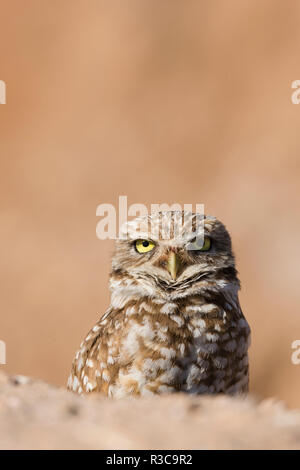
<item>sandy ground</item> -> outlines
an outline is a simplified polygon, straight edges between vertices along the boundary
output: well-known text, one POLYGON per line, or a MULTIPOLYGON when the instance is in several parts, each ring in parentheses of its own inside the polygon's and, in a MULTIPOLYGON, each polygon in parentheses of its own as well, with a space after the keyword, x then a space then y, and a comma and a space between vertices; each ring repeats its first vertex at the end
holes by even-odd
POLYGON ((226 397, 194 397, 182 395, 170 395, 151 399, 125 400, 115 401, 97 396, 86 398, 23 376, 8 376, 1 374, 0 379, 0 449, 277 449, 281 448, 292 449, 300 449, 300 410, 287 410, 283 404, 274 400, 265 400, 259 403, 252 398, 242 399, 226 397))

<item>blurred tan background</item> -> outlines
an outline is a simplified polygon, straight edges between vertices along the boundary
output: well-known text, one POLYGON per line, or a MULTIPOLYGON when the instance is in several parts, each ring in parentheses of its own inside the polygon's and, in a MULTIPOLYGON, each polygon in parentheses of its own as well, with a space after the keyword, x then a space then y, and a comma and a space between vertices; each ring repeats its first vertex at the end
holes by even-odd
POLYGON ((242 285, 241 304, 252 327, 251 372, 251 391, 262 396, 276 396, 286 400, 290 406, 300 406, 300 367, 291 364, 291 341, 300 338, 299 283, 299 248, 300 105, 293 105, 291 83, 300 78, 300 3, 296 0, 226 0, 199 1, 93 0, 7 0, 0 3, 1 22, 0 39, 0 78, 7 84, 7 105, 0 105, 1 211, 1 298, 0 339, 7 343, 7 364, 1 370, 39 377, 60 385, 65 384, 76 347, 109 303, 107 283, 113 245, 111 241, 101 241, 96 238, 96 207, 103 202, 117 204, 119 195, 128 195, 128 203, 205 203, 206 212, 217 216, 226 224, 232 235, 242 285))

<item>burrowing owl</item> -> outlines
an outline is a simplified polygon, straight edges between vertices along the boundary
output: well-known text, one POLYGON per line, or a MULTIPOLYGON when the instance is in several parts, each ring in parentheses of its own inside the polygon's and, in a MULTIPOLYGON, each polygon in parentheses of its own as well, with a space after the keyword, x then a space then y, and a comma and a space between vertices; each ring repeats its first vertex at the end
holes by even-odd
POLYGON ((248 391, 248 353, 250 330, 239 305, 238 292, 240 287, 231 246, 231 239, 224 225, 213 216, 201 217, 194 213, 172 211, 154 214, 135 219, 127 225, 128 236, 117 240, 110 279, 111 305, 85 338, 74 360, 67 388, 79 393, 96 392, 115 398, 167 393, 179 391, 192 394, 241 393, 248 391))

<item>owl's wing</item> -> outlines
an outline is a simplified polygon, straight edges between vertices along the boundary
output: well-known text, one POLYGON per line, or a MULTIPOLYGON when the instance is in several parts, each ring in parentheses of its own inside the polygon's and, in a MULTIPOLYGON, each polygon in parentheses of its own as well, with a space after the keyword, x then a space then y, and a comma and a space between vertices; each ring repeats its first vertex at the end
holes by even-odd
POLYGON ((118 312, 110 307, 91 330, 89 332, 76 354, 73 362, 71 372, 68 380, 67 387, 70 390, 80 394, 94 391, 107 393, 109 379, 108 364, 112 361, 111 357, 111 348, 108 347, 109 339, 114 329, 114 315, 118 312))

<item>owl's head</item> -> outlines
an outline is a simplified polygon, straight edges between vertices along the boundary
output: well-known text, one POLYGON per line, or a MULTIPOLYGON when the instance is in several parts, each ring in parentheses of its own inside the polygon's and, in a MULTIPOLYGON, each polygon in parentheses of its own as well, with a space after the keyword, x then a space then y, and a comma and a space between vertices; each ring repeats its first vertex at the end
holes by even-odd
POLYGON ((115 253, 112 262, 112 269, 111 288, 121 290, 125 296, 126 291, 136 295, 147 295, 151 297, 177 298, 206 291, 222 289, 227 282, 234 282, 238 286, 230 236, 223 224, 214 217, 179 211, 171 211, 169 212, 161 212, 137 218, 126 225, 123 230, 123 237, 116 241, 115 253))

